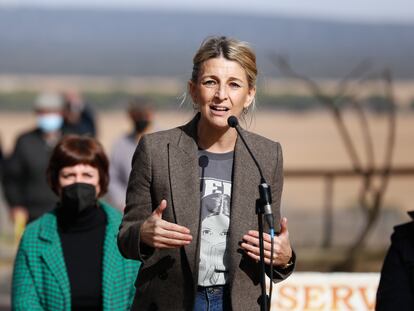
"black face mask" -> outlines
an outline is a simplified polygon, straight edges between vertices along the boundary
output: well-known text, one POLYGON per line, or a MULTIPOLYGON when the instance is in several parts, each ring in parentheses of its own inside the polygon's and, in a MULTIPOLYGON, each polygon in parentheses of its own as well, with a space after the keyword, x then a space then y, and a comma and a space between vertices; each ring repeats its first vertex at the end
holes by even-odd
POLYGON ((61 197, 61 204, 59 209, 59 213, 65 220, 69 222, 75 219, 81 213, 87 209, 91 207, 95 207, 97 203, 95 186, 90 184, 84 183, 76 183, 69 185, 62 188, 61 197))
POLYGON ((150 122, 146 119, 142 119, 134 121, 135 133, 139 134, 143 132, 148 126, 150 122))

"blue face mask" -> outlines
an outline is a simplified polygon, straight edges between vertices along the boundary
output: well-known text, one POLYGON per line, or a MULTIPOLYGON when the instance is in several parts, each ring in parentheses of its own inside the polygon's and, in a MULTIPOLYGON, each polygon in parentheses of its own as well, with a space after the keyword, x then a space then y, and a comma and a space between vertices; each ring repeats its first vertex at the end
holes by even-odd
POLYGON ((38 126, 42 131, 46 133, 56 131, 60 129, 63 123, 63 117, 59 114, 54 114, 56 113, 50 114, 48 114, 50 113, 38 116, 37 121, 38 126))

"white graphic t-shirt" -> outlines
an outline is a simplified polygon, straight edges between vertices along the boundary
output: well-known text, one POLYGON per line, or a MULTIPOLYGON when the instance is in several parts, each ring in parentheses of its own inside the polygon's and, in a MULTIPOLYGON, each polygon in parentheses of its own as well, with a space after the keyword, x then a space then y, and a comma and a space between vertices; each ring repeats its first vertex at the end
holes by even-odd
POLYGON ((233 161, 233 152, 218 154, 200 150, 199 155, 200 179, 201 205, 201 217, 200 260, 199 268, 198 285, 203 286, 222 285, 226 284, 228 265, 228 255, 226 251, 228 231, 229 231, 230 217, 231 181, 233 161))

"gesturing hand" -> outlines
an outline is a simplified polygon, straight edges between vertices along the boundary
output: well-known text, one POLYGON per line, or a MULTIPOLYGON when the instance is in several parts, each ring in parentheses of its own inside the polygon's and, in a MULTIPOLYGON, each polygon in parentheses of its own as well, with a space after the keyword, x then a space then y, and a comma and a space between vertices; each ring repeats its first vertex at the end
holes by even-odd
POLYGON ((142 242, 149 246, 156 248, 178 248, 187 245, 192 241, 192 237, 188 228, 163 220, 162 217, 164 211, 167 207, 167 200, 162 200, 160 204, 153 212, 150 217, 145 220, 140 229, 140 233, 142 242))
MULTIPOLYGON (((292 256, 292 251, 289 239, 289 234, 287 224, 287 218, 284 217, 281 222, 281 230, 279 234, 274 238, 273 260, 275 266, 285 266, 289 261, 292 256)), ((241 243, 241 247, 246 251, 247 255, 256 261, 259 261, 260 257, 259 240, 259 232, 254 230, 249 230, 247 234, 243 236, 244 243, 241 243)), ((265 262, 268 266, 270 264, 271 252, 271 239, 269 234, 264 233, 264 252, 265 262)))

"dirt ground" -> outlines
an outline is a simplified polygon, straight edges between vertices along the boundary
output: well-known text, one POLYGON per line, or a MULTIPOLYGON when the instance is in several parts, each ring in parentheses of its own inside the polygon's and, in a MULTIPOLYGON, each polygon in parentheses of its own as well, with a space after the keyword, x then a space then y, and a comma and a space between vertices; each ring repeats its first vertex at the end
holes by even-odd
MULTIPOLYGON (((319 248, 323 240, 324 217, 324 193, 325 185, 323 179, 303 179, 285 178, 284 190, 282 200, 282 213, 288 217, 290 237, 298 255, 298 270, 321 270, 326 264, 320 260, 331 261, 343 256, 343 247, 351 243, 363 225, 363 215, 356 205, 356 199, 361 182, 356 179, 339 180, 335 181, 333 192, 333 224, 332 243, 335 247, 330 251, 319 248)), ((350 162, 333 120, 329 114, 318 112, 302 114, 294 114, 264 111, 257 111, 251 124, 247 127, 251 130, 281 143, 283 148, 285 169, 316 168, 351 168, 350 162)), ((367 246, 376 253, 377 259, 373 261, 362 260, 368 264, 357 269, 360 271, 379 271, 384 253, 389 243, 389 238, 394 225, 409 220, 405 212, 414 208, 413 203, 414 176, 392 178, 386 193, 384 207, 379 220, 369 237, 367 246)), ((398 114, 395 148, 393 159, 393 166, 414 166, 414 114, 398 114)), ((0 115, 0 136, 4 152, 9 154, 13 148, 15 139, 18 134, 34 126, 35 122, 32 113, 11 113, 2 111, 0 115)), ((97 112, 99 138, 109 154, 115 139, 129 130, 130 125, 125 113, 121 111, 97 112)), ((376 163, 380 164, 384 157, 385 140, 387 133, 387 122, 384 117, 370 116, 369 125, 374 142, 376 163)), ((0 248, 0 277, 4 282, 0 283, 0 306, 9 304, 9 298, 12 256, 5 253, 13 253, 14 247, 5 250, 0 248)), ((155 114, 154 130, 168 129, 181 124, 191 119, 193 113, 185 112, 160 111, 155 114)), ((357 146, 357 150, 362 162, 366 161, 359 123, 350 115, 346 115, 346 123, 357 146)), ((3 228, 7 213, 3 202, 0 207, 1 224, 3 228)))
MULTIPOLYGON (((332 117, 327 113, 319 112, 296 114, 268 111, 257 111, 252 121, 244 127, 281 143, 283 148, 285 169, 316 168, 350 168, 351 164, 332 117)), ((322 179, 295 179, 285 178, 282 212, 291 218, 290 223, 292 231, 297 231, 298 243, 305 245, 317 243, 321 238, 324 189, 325 185, 322 179)), ((336 243, 346 243, 352 234, 362 223, 362 216, 356 208, 356 197, 361 184, 357 179, 335 180, 334 189, 334 216, 342 220, 335 224, 335 228, 343 228, 347 234, 334 233, 336 243)), ((385 196, 385 209, 391 210, 390 215, 394 215, 377 234, 373 234, 371 238, 373 244, 386 245, 394 224, 408 219, 403 212, 412 209, 414 182, 414 176, 392 178, 385 196)), ((395 148, 393 159, 393 166, 414 166, 414 114, 399 114, 397 120, 397 126, 395 148)), ((124 111, 97 112, 99 138, 109 154, 115 139, 129 130, 130 124, 124 111)), ((16 113, 0 112, 0 135, 6 154, 12 150, 15 138, 18 134, 33 126, 35 121, 31 113, 16 113)), ((380 164, 384 157, 385 142, 387 134, 387 121, 385 117, 372 114, 369 119, 369 125, 374 142, 376 164, 380 164)), ((191 119, 192 113, 180 111, 158 111, 155 115, 154 130, 168 129, 181 124, 191 119)), ((366 162, 365 152, 359 123, 351 113, 345 116, 346 124, 350 131, 362 163, 366 162)))
MULTIPOLYGON (((332 117, 327 113, 319 112, 296 114, 268 111, 257 111, 253 119, 246 127, 251 130, 281 143, 283 148, 285 169, 316 168, 350 168, 351 164, 332 117)), ((322 179, 292 179, 286 178, 283 195, 283 212, 288 215, 293 214, 313 213, 320 216, 322 212, 324 183, 322 179)), ((393 166, 414 166, 414 114, 399 114, 397 120, 397 126, 395 148, 393 159, 393 166)), ((414 182, 414 176, 392 178, 385 196, 385 207, 400 212, 402 222, 406 219, 402 212, 412 209, 414 182)), ((97 112, 99 138, 109 154, 115 139, 129 130, 130 125, 126 115, 123 111, 97 112)), ((31 113, 16 113, 0 112, 0 135, 5 153, 11 152, 15 138, 18 134, 35 125, 35 120, 31 113)), ((340 214, 342 209, 355 209, 356 196, 361 183, 355 179, 337 180, 334 185, 334 207, 340 214)), ((376 164, 380 164, 384 157, 385 142, 387 134, 387 118, 376 115, 370 115, 369 124, 374 142, 376 164)), ((155 121, 154 130, 168 129, 181 124, 191 119, 192 113, 176 111, 158 111, 155 115, 155 121)), ((366 163, 365 153, 359 122, 349 113, 345 119, 357 148, 358 153, 362 163, 366 163)), ((391 232, 392 225, 384 231, 391 232)), ((296 221, 292 219, 291 224, 295 226, 296 221)))
MULTIPOLYGON (((294 114, 277 112, 257 111, 252 121, 246 127, 251 130, 281 143, 283 148, 285 169, 314 168, 350 168, 351 164, 332 118, 329 114, 320 112, 299 114, 294 114)), ((395 147, 393 162, 393 166, 414 166, 414 114, 402 114, 398 116, 395 147)), ((130 125, 125 113, 121 111, 97 112, 99 138, 109 154, 113 142, 118 137, 129 130, 130 125)), ((18 134, 33 126, 35 121, 31 113, 14 113, 0 112, 0 138, 2 142, 4 152, 8 153, 12 150, 15 138, 18 134)), ((413 185, 412 178, 396 178, 392 180, 387 198, 395 205, 405 208, 409 208, 409 203, 413 197, 410 191, 413 185)), ((387 132, 387 122, 385 118, 380 116, 370 116, 370 128, 374 142, 376 164, 380 164, 383 159, 387 132)), ((184 112, 160 111, 156 112, 154 130, 167 129, 181 124, 191 119, 192 113, 184 112)), ((359 123, 350 115, 346 115, 346 123, 356 144, 358 153, 362 163, 366 162, 365 152, 359 123)), ((304 195, 314 191, 307 180, 299 182, 295 180, 295 187, 304 195)), ((337 193, 339 201, 345 201, 348 190, 337 193)), ((351 191, 353 182, 345 182, 343 186, 351 191)), ((290 197, 289 180, 285 192, 286 199, 290 197)), ((310 184, 316 185, 312 180, 310 184)))
MULTIPOLYGON (((301 113, 296 114, 272 111, 257 111, 251 123, 249 121, 246 127, 250 130, 256 132, 269 138, 281 142, 284 150, 285 166, 289 168, 334 167, 350 167, 350 163, 335 125, 330 115, 323 112, 301 113)), ((399 114, 397 120, 397 136, 394 160, 394 165, 407 165, 414 164, 414 114, 399 114)), ((8 112, 0 111, 0 137, 2 141, 4 151, 9 152, 13 148, 15 137, 20 133, 34 126, 35 122, 33 115, 28 112, 8 112)), ((124 111, 97 112, 99 138, 109 152, 114 140, 131 127, 124 111)), ((373 139, 378 163, 384 156, 383 150, 387 133, 387 120, 381 116, 370 115, 369 124, 373 139)), ((155 130, 167 129, 181 124, 191 119, 192 113, 176 111, 158 111, 155 115, 155 130)), ((345 119, 352 136, 356 143, 362 160, 364 160, 362 140, 359 122, 348 113, 345 119)))
MULTIPOLYGON (((257 111, 253 119, 245 127, 269 138, 280 142, 283 148, 285 169, 316 168, 350 168, 351 165, 338 131, 332 118, 328 113, 319 112, 300 114, 283 113, 274 111, 257 111)), ((294 240, 301 245, 316 245, 322 240, 324 184, 323 179, 301 179, 285 178, 285 182, 282 203, 282 213, 288 217, 294 240)), ((363 223, 362 215, 356 207, 356 197, 362 183, 358 179, 335 180, 333 191, 334 213, 334 228, 333 239, 335 243, 347 244, 363 223)), ((387 218, 379 222, 369 241, 373 245, 387 245, 392 228, 396 223, 408 220, 404 212, 413 208, 414 175, 410 177, 396 177, 391 179, 385 197, 385 207, 387 218)), ((414 114, 399 114, 397 120, 396 140, 393 161, 394 166, 414 166, 414 114)), ((97 117, 99 137, 108 153, 110 153, 112 144, 116 138, 129 130, 130 125, 126 115, 123 111, 98 112, 97 117)), ((16 135, 34 126, 35 121, 32 113, 0 112, 0 135, 5 153, 11 152, 16 135)), ((369 127, 373 136, 376 164, 383 163, 385 144, 387 134, 387 118, 372 114, 369 119, 369 127)), ((160 111, 155 114, 154 130, 167 129, 182 124, 191 119, 192 113, 176 111, 160 111)), ((359 124, 352 114, 344 116, 362 163, 366 163, 365 151, 359 124)))

